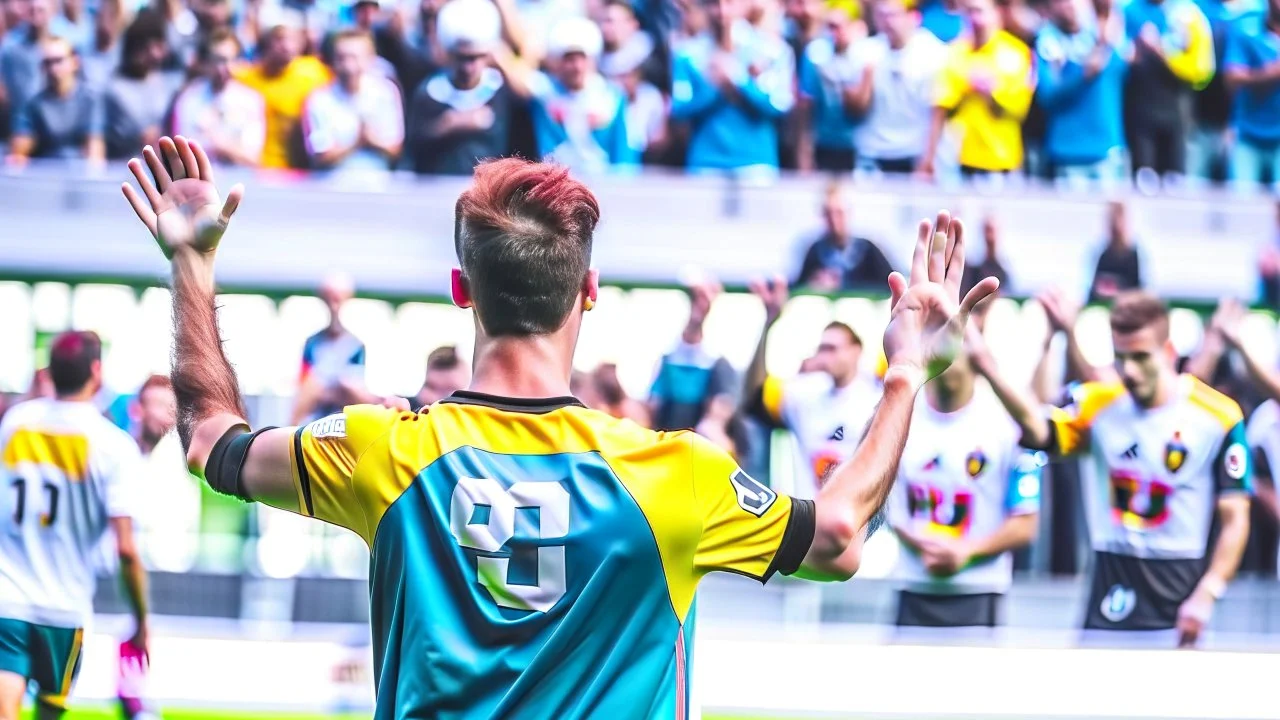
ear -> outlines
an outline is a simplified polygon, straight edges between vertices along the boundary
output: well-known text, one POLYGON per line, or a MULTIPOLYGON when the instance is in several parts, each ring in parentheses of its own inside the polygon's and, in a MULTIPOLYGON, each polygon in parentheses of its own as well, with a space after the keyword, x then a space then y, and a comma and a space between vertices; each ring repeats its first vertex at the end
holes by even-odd
POLYGON ((451 274, 451 295, 453 303, 458 307, 464 309, 471 308, 473 305, 467 281, 463 276, 460 268, 453 268, 451 274))
POLYGON ((598 300, 599 280, 599 273, 598 269, 593 268, 589 270, 583 286, 583 291, 585 298, 594 304, 598 300))

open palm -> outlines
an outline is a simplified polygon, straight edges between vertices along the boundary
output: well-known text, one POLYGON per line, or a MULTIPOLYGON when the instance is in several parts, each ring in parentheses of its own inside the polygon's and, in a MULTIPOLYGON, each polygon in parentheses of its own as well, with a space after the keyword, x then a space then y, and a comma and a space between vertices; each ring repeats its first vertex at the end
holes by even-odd
POLYGON ((143 149, 143 160, 134 157, 128 164, 142 191, 142 196, 127 182, 123 184, 122 191, 139 218, 152 234, 167 258, 172 258, 177 249, 185 247, 204 253, 213 253, 243 196, 243 186, 233 186, 223 203, 213 181, 212 167, 205 151, 195 142, 179 136, 161 138, 158 142, 164 161, 150 145, 143 149))
POLYGON ((996 291, 999 281, 991 277, 983 279, 961 299, 960 288, 965 266, 963 224, 942 210, 933 224, 923 220, 920 224, 909 279, 896 272, 889 276, 891 295, 890 321, 885 331, 883 343, 889 367, 907 366, 923 370, 925 380, 935 378, 949 367, 963 347, 967 319, 975 306, 996 291))

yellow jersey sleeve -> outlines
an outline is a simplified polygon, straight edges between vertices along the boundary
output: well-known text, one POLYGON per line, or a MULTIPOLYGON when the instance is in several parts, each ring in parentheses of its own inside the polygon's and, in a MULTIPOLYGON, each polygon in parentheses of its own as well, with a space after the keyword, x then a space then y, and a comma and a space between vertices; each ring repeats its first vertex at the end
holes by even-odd
POLYGON ((690 433, 693 493, 696 510, 701 519, 701 529, 694 557, 695 570, 699 575, 714 571, 727 571, 745 575, 765 582, 776 572, 791 574, 799 568, 812 543, 814 534, 813 502, 781 495, 747 475, 730 455, 705 439, 690 433))
POLYGON ((356 467, 364 453, 380 438, 387 433, 400 415, 399 411, 378 406, 359 405, 346 407, 344 411, 314 421, 297 429, 291 448, 295 486, 301 513, 354 531, 370 541, 372 534, 371 522, 353 482, 356 467))
POLYGON ((1166 59, 1170 71, 1181 80, 1187 83, 1195 90, 1203 89, 1212 79, 1216 69, 1214 42, 1211 27, 1203 12, 1194 4, 1188 3, 1178 8, 1176 22, 1185 29, 1185 45, 1167 52, 1166 59))
POLYGON ((1021 121, 1028 113, 1031 105, 1035 87, 1035 80, 1030 50, 1020 41, 1009 35, 1008 40, 998 51, 1000 60, 996 62, 997 77, 995 86, 992 90, 992 98, 1008 116, 1021 121))
POLYGON ((1052 433, 1050 448, 1036 448, 1047 450, 1058 456, 1068 456, 1088 448, 1093 420, 1099 412, 1109 405, 1125 391, 1120 383, 1083 383, 1068 387, 1066 402, 1062 406, 1051 408, 1049 417, 1052 433))

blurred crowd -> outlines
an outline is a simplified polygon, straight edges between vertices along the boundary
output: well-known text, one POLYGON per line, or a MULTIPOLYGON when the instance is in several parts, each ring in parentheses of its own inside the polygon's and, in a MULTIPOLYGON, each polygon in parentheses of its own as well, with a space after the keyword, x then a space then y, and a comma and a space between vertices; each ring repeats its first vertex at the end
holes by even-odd
POLYGON ((1255 185, 1280 179, 1280 0, 629 0, 88 0, 0 0, 0 132, 11 167, 35 158, 121 159, 170 131, 199 140, 222 163, 256 168, 365 173, 402 169, 425 174, 468 174, 478 159, 515 153, 560 161, 583 173, 632 172, 646 164, 764 179, 782 170, 913 174, 921 178, 1026 176, 1077 185, 1115 184, 1135 175, 1144 189, 1188 178, 1255 185))

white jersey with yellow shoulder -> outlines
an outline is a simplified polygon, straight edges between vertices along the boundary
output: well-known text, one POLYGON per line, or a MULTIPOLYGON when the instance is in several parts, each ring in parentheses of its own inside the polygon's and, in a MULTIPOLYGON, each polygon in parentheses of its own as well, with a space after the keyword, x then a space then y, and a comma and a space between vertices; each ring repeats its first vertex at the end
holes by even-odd
MULTIPOLYGON (((949 414, 933 409, 923 392, 918 398, 887 513, 890 524, 896 528, 905 528, 922 537, 950 540, 976 539, 992 535, 1011 516, 1038 513, 1044 453, 1020 448, 1017 427, 985 384, 966 406, 949 414)), ((1012 581, 1012 553, 978 560, 951 577, 937 578, 929 574, 918 556, 903 547, 895 574, 908 590, 932 594, 1005 593, 1012 581)))
POLYGON ((91 617, 95 580, 95 551, 108 526, 108 518, 132 516, 132 486, 141 471, 140 453, 134 440, 104 417, 92 404, 38 398, 12 407, 0 421, 0 605, 0 617, 59 627, 83 627, 91 617))
POLYGON ((1237 403, 1190 375, 1179 375, 1170 401, 1149 410, 1139 406, 1119 383, 1086 383, 1069 387, 1066 406, 1053 409, 1050 415, 1053 436, 1051 451, 1062 456, 1086 452, 1089 461, 1082 463, 1086 507, 1094 550, 1132 557, 1156 559, 1202 559, 1219 495, 1253 491, 1242 411, 1237 403))
POLYGON ((843 388, 837 388, 831 376, 821 371, 799 375, 786 381, 771 376, 766 381, 763 392, 763 405, 771 420, 790 431, 795 438, 798 453, 794 486, 791 495, 808 499, 816 497, 820 481, 831 467, 850 457, 856 448, 881 396, 880 386, 873 379, 860 375, 843 388))

